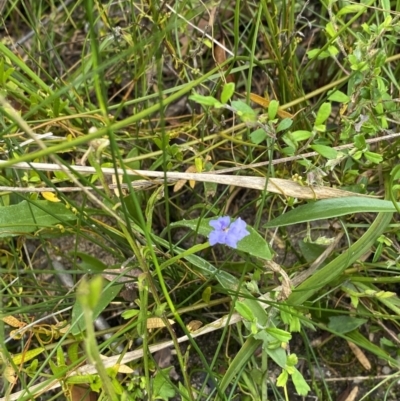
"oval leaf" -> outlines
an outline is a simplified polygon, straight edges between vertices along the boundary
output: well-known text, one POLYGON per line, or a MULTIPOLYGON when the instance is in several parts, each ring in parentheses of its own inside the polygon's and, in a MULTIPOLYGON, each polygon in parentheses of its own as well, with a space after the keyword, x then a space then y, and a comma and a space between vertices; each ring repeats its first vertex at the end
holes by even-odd
POLYGON ((312 145, 311 148, 322 156, 328 159, 332 160, 337 158, 338 152, 337 150, 328 146, 322 145, 312 145))
POLYGON ((225 104, 230 100, 233 95, 235 88, 235 84, 232 82, 225 84, 223 87, 221 95, 221 103, 225 104))
POLYGON ((331 103, 327 102, 322 104, 318 111, 315 122, 315 126, 318 126, 324 124, 326 120, 327 120, 331 113, 331 103))

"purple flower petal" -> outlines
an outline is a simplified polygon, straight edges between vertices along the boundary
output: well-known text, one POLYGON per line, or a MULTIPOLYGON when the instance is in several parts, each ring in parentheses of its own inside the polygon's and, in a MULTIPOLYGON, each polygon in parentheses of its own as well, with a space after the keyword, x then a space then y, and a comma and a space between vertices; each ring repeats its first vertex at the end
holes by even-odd
POLYGON ((230 224, 230 220, 229 216, 223 216, 225 217, 221 217, 216 220, 211 220, 208 224, 217 230, 223 230, 227 229, 230 224))
POLYGON ((233 248, 237 248, 237 243, 246 236, 251 233, 246 229, 246 223, 240 218, 230 224, 230 216, 225 216, 209 222, 210 226, 215 229, 209 233, 209 241, 212 246, 218 243, 227 245, 233 248))

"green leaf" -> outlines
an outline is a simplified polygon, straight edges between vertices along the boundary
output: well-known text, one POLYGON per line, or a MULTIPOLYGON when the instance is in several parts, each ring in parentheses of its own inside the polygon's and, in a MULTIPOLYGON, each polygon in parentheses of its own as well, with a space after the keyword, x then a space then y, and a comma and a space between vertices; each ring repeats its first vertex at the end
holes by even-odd
POLYGON ((263 128, 259 128, 251 133, 250 136, 251 141, 255 144, 259 144, 263 142, 266 139, 267 135, 267 134, 263 128))
POLYGON ((231 104, 234 109, 243 122, 248 123, 255 123, 257 120, 257 115, 255 111, 248 105, 242 101, 238 100, 240 101, 232 101, 231 104))
POLYGON ((286 352, 283 348, 279 347, 274 349, 265 348, 264 346, 264 349, 266 352, 273 360, 277 365, 284 369, 286 367, 287 361, 287 356, 286 352))
POLYGON ((326 126, 325 124, 322 124, 318 125, 314 125, 313 127, 314 131, 321 132, 326 132, 326 126))
POLYGON ((289 376, 286 370, 283 370, 280 375, 279 375, 277 379, 276 384, 279 387, 285 387, 287 383, 289 376))
POLYGON ((121 315, 122 318, 127 320, 135 316, 139 315, 140 311, 141 310, 135 309, 131 309, 124 311, 121 315))
POLYGON ((371 161, 373 163, 378 164, 382 162, 383 161, 383 157, 381 155, 374 152, 366 151, 365 153, 364 151, 364 156, 365 156, 367 160, 371 161))
POLYGON ((335 57, 339 52, 339 49, 335 46, 331 46, 333 45, 329 46, 328 47, 328 52, 331 56, 335 57))
MULTIPOLYGON (((100 314, 119 293, 124 286, 124 284, 119 284, 106 287, 102 292, 99 301, 93 310, 93 319, 96 319, 100 314)), ((85 322, 83 314, 83 309, 81 304, 77 301, 74 306, 72 311, 71 324, 72 327, 71 332, 73 335, 77 335, 85 330, 85 322)))
POLYGON ((317 113, 317 114, 315 122, 315 126, 318 126, 324 124, 329 117, 331 113, 331 103, 327 102, 322 104, 317 113))
POLYGON ((366 9, 366 8, 364 5, 360 4, 350 4, 352 5, 348 5, 340 9, 338 13, 337 12, 337 17, 339 17, 346 14, 353 13, 357 13, 362 11, 366 9))
POLYGON ((329 323, 327 327, 336 333, 344 334, 352 331, 356 329, 366 323, 369 319, 363 319, 354 317, 354 316, 343 315, 341 316, 333 316, 329 318, 329 323))
POLYGON ((223 87, 221 95, 221 103, 224 104, 225 104, 230 100, 234 93, 235 88, 235 84, 232 82, 225 84, 223 87))
POLYGON ((327 34, 331 37, 334 37, 336 35, 336 31, 334 25, 333 26, 332 22, 328 22, 325 27, 325 30, 327 34))
POLYGON ((223 105, 215 98, 211 96, 205 96, 198 94, 194 94, 190 96, 189 95, 189 99, 194 101, 204 106, 211 107, 222 107, 223 105))
POLYGON ((79 260, 81 261, 77 262, 76 261, 76 266, 88 273, 98 272, 98 273, 102 272, 109 267, 106 265, 101 261, 97 258, 95 257, 82 252, 71 252, 69 253, 72 257, 80 259, 79 260))
POLYGON ((288 135, 296 141, 301 141, 309 139, 312 135, 312 132, 305 130, 296 130, 288 135))
POLYGON ((330 55, 328 51, 321 51, 321 49, 314 49, 307 52, 307 56, 311 59, 317 57, 318 60, 321 60, 330 57, 330 55))
POLYGON ((291 376, 294 385, 297 393, 301 396, 306 396, 311 389, 300 372, 295 368, 294 367, 294 371, 291 376))
POLYGON ((181 394, 181 401, 186 401, 191 399, 189 395, 189 392, 187 388, 186 388, 180 381, 178 385, 180 396, 181 394))
POLYGON ((57 224, 62 224, 67 221, 71 221, 76 220, 76 216, 63 204, 46 201, 23 201, 15 205, 0 207, 0 237, 5 237, 31 233, 41 228, 50 228, 57 224))
MULTIPOLYGON (((255 256, 267 260, 272 260, 272 253, 269 245, 263 237, 255 230, 250 226, 248 224, 246 228, 251 234, 245 237, 237 243, 237 249, 248 253, 253 256, 255 256)), ((170 224, 170 227, 187 227, 206 237, 207 237, 213 229, 208 223, 212 220, 216 220, 217 216, 212 218, 202 219, 199 223, 199 219, 191 220, 183 220, 170 224)))
POLYGON ((354 144, 357 149, 362 150, 366 148, 366 142, 365 138, 363 134, 358 134, 356 135, 355 135, 353 139, 354 139, 354 144))
POLYGON ((279 102, 276 100, 271 100, 269 105, 268 108, 268 119, 270 120, 274 120, 277 114, 279 107, 279 102))
POLYGON ((292 120, 288 118, 284 118, 278 125, 276 129, 276 132, 279 132, 287 129, 290 128, 293 123, 293 121, 292 120))
POLYGON ((333 101, 341 103, 347 103, 350 101, 350 97, 348 96, 344 93, 338 90, 334 90, 330 92, 328 92, 328 99, 329 101, 333 101))
POLYGON ((355 213, 362 213, 366 212, 371 213, 394 213, 396 210, 392 202, 380 199, 359 197, 345 197, 343 198, 337 198, 322 200, 316 202, 312 202, 298 207, 272 220, 263 226, 266 228, 273 227, 279 227, 306 222, 337 217, 355 213))
POLYGON ((310 147, 319 154, 324 157, 331 160, 334 159, 336 159, 338 155, 338 151, 335 149, 328 146, 322 145, 311 145, 310 147))
POLYGON ((311 276, 295 288, 297 289, 288 298, 287 303, 293 305, 302 305, 314 295, 318 291, 324 287, 341 278, 345 269, 353 264, 358 259, 369 252, 381 234, 386 230, 392 219, 394 213, 379 213, 367 230, 356 242, 350 245, 348 249, 342 252, 335 258, 318 270, 311 276))
POLYGON ((173 367, 169 367, 167 368, 158 370, 154 378, 153 383, 153 400, 161 399, 162 400, 168 401, 168 399, 175 396, 175 390, 169 379, 169 372, 173 367))
POLYGON ((291 340, 292 336, 291 334, 286 331, 283 330, 278 328, 272 328, 267 328, 266 331, 269 334, 280 341, 281 342, 288 342, 291 340))
POLYGON ((254 316, 252 311, 250 307, 245 303, 240 301, 237 301, 235 304, 235 308, 238 313, 246 320, 250 322, 254 320, 254 316))

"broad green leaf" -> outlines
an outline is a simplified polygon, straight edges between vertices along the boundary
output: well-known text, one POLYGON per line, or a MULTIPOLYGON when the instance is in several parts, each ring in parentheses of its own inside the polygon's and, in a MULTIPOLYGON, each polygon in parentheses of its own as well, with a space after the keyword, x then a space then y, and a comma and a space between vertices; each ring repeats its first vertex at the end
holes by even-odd
MULTIPOLYGON (((247 225, 246 229, 251 233, 245 237, 237 243, 237 249, 248 253, 253 256, 268 260, 272 260, 272 253, 268 243, 266 241, 258 232, 251 227, 252 226, 247 225)), ((202 219, 199 223, 199 219, 191 220, 182 220, 171 224, 170 227, 187 227, 206 237, 207 237, 213 229, 208 223, 212 220, 216 220, 217 216, 212 218, 202 219)))
POLYGON ((306 396, 311 389, 300 372, 295 368, 294 367, 294 371, 291 376, 294 385, 297 393, 301 396, 306 396))
MULTIPOLYGON (((96 319, 100 314, 119 293, 124 286, 124 284, 119 284, 106 287, 102 292, 99 301, 93 310, 93 319, 96 319)), ((83 310, 82 306, 80 302, 76 301, 72 311, 71 324, 71 333, 76 336, 85 330, 85 322, 83 314, 83 310)))
POLYGON ((365 158, 375 164, 378 164, 382 162, 383 160, 383 159, 382 155, 378 154, 374 152, 366 151, 364 154, 365 158))
POLYGON ((169 379, 169 371, 173 368, 169 367, 167 368, 158 370, 153 380, 153 390, 152 399, 155 400, 159 399, 167 401, 171 398, 175 396, 175 390, 169 379))
POLYGON ((212 288, 211 286, 207 286, 202 293, 202 300, 207 304, 209 304, 211 299, 212 292, 212 288))
POLYGON ((271 327, 273 328, 268 328, 267 327, 266 332, 275 338, 282 342, 289 342, 293 336, 288 332, 278 328, 275 328, 271 327))
POLYGON ((268 119, 270 120, 274 120, 277 114, 279 107, 279 102, 276 100, 271 100, 269 105, 268 108, 268 119))
POLYGON ((285 387, 287 383, 289 376, 286 370, 283 370, 280 375, 279 375, 277 379, 276 384, 279 387, 285 387))
POLYGON ((216 108, 223 106, 217 99, 211 96, 205 96, 198 94, 194 94, 190 96, 189 95, 189 99, 194 101, 204 106, 213 107, 218 107, 216 108))
POLYGON ((366 212, 371 213, 394 213, 396 210, 392 202, 380 199, 361 197, 345 197, 343 198, 336 198, 317 201, 300 206, 272 220, 263 226, 266 228, 273 227, 279 227, 311 221, 326 219, 357 213, 362 213, 366 212))
POLYGON ((188 389, 187 389, 180 381, 178 385, 180 396, 181 394, 181 401, 186 401, 191 399, 189 395, 188 389))
POLYGON ((38 347, 13 355, 12 358, 13 362, 15 365, 19 365, 23 362, 26 362, 32 359, 43 352, 46 349, 42 347, 38 347))
POLYGON ((251 141, 255 144, 259 144, 263 142, 266 139, 267 135, 264 129, 263 128, 259 128, 251 133, 250 136, 251 141))
POLYGON ((246 303, 239 301, 238 300, 235 304, 235 308, 238 313, 246 320, 250 322, 253 321, 254 317, 254 316, 251 309, 246 303))
POLYGON ((288 118, 284 118, 278 125, 276 129, 276 132, 279 132, 287 129, 290 128, 294 121, 288 118))
POLYGON ((326 126, 325 124, 321 124, 317 125, 315 124, 313 127, 314 131, 321 132, 326 132, 326 126))
POLYGON ((224 104, 225 104, 230 100, 234 93, 235 88, 235 84, 232 82, 225 84, 223 87, 221 95, 221 103, 224 104))
POLYGON ((339 49, 335 46, 328 46, 328 52, 331 56, 335 57, 339 52, 339 49))
POLYGON ((334 37, 336 35, 336 31, 334 25, 333 26, 332 22, 328 22, 325 27, 325 30, 327 34, 331 37, 334 37))
POLYGON ((246 123, 255 123, 257 120, 257 115, 255 111, 248 105, 242 101, 238 100, 240 101, 232 101, 231 104, 242 121, 246 123))
POLYGON ((277 365, 284 369, 286 367, 287 361, 287 356, 286 352, 283 348, 279 347, 279 348, 272 349, 264 348, 264 349, 277 365))
POLYGON ((338 151, 335 149, 328 146, 322 145, 311 145, 310 147, 319 154, 324 157, 331 160, 332 159, 336 159, 338 154, 338 151))
POLYGON ((316 119, 315 122, 315 126, 318 126, 324 124, 329 117, 331 113, 331 103, 327 102, 321 105, 317 113, 316 119))
POLYGON ((337 12, 337 17, 339 17, 343 15, 351 13, 356 13, 365 10, 366 8, 364 5, 360 4, 350 4, 352 5, 348 5, 340 9, 338 13, 337 12))
POLYGON ((77 260, 76 265, 76 266, 88 273, 98 273, 102 272, 109 267, 106 265, 101 261, 97 258, 88 254, 81 252, 70 252, 70 255, 75 258, 79 258, 79 263, 77 260))
POLYGON ((344 93, 338 90, 334 90, 329 94, 328 99, 329 101, 333 101, 341 103, 347 103, 350 101, 350 97, 348 96, 344 93))
POLYGON ((329 321, 328 328, 337 333, 344 334, 355 330, 364 324, 369 320, 367 319, 357 318, 353 316, 345 315, 337 316, 330 317, 329 321))
POLYGON ((354 139, 354 144, 356 148, 362 150, 366 148, 366 142, 365 138, 363 134, 358 134, 356 135, 355 135, 353 139, 354 139))
POLYGON ((330 55, 328 51, 321 51, 321 49, 314 49, 312 50, 307 52, 307 56, 311 59, 317 57, 318 60, 321 60, 330 57, 330 55))
POLYGON ((121 317, 124 319, 129 319, 133 317, 138 315, 140 313, 139 309, 129 309, 123 312, 122 311, 121 317))
POLYGON ((298 131, 291 132, 289 135, 296 141, 301 141, 309 139, 312 136, 312 132, 305 130, 296 130, 298 131))
POLYGON ((76 220, 76 216, 63 204, 39 200, 41 201, 23 201, 15 205, 0 207, 0 237, 5 237, 31 233, 42 228, 50 228, 57 224, 61 224, 67 221, 71 221, 76 220))

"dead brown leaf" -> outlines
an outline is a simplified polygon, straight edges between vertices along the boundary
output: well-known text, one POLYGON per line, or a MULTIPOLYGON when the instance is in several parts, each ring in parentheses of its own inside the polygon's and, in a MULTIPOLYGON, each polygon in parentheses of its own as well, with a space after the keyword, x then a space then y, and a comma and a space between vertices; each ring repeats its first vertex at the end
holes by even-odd
POLYGON ((371 364, 363 351, 355 344, 349 341, 347 341, 348 344, 352 352, 353 352, 357 359, 364 368, 369 371, 370 369, 371 371, 371 364))

